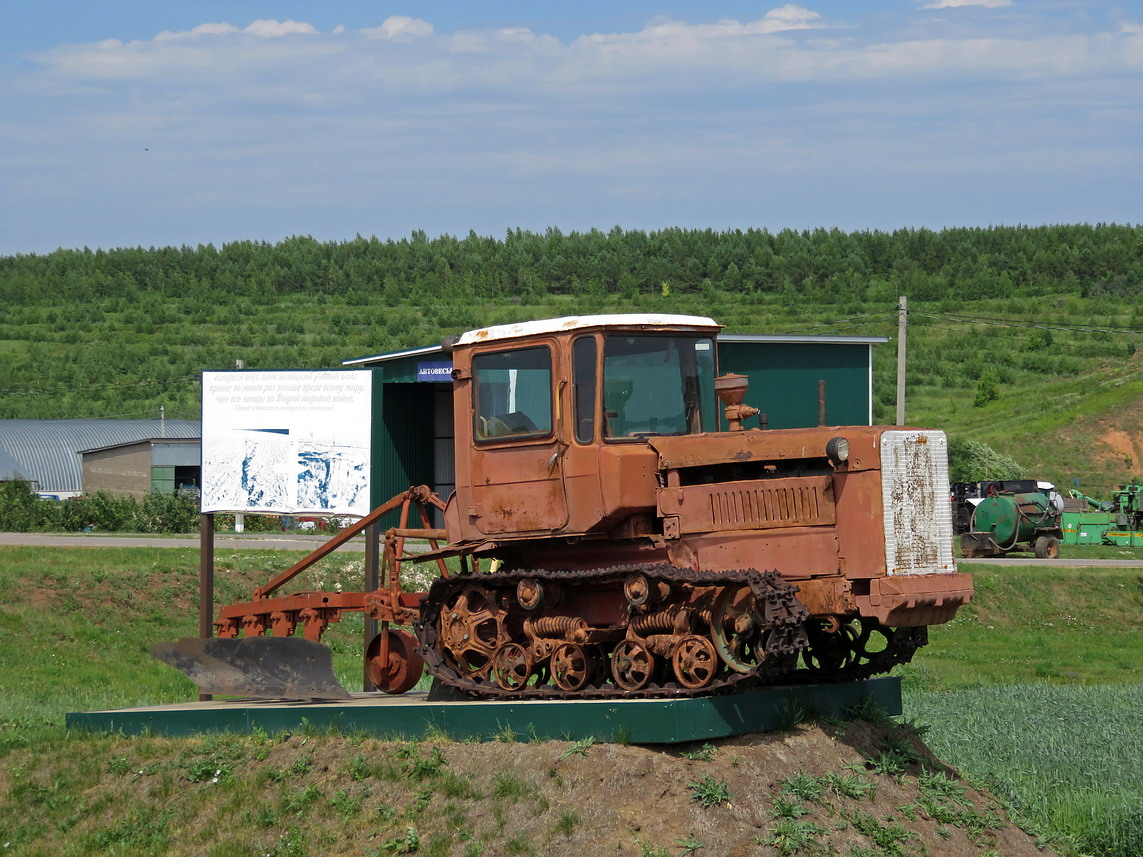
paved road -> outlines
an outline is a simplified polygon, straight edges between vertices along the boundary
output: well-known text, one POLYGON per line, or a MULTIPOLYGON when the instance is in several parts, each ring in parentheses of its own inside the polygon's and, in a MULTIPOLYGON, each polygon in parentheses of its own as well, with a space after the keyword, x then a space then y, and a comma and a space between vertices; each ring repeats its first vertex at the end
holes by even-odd
POLYGON ((1006 566, 1049 566, 1084 567, 1143 568, 1143 560, 1125 558, 1121 559, 1069 558, 1062 558, 1054 560, 1039 559, 1027 557, 1008 557, 1006 558, 989 558, 957 559, 958 565, 988 564, 1006 566))
MULTIPOLYGON (((0 533, 0 546, 22 545, 33 546, 81 547, 162 547, 199 548, 199 537, 78 534, 0 533)), ((327 541, 327 537, 318 535, 268 534, 216 535, 215 550, 288 550, 310 552, 327 541)), ((1107 567, 1118 568, 1143 568, 1143 559, 1101 559, 1065 558, 1054 560, 1044 560, 1027 557, 1010 557, 1001 559, 978 558, 957 560, 962 565, 986 564, 1016 566, 1107 567)), ((338 551, 364 552, 364 538, 356 537, 338 551)))
MULTIPOLYGON (((200 543, 198 535, 187 537, 167 536, 80 534, 10 533, 0 533, 0 546, 23 545, 28 546, 83 547, 133 547, 198 548, 200 543)), ((327 541, 328 537, 318 535, 268 534, 230 534, 215 537, 215 550, 249 549, 254 550, 288 550, 310 552, 327 541)), ((364 552, 364 538, 356 537, 338 550, 364 552)))

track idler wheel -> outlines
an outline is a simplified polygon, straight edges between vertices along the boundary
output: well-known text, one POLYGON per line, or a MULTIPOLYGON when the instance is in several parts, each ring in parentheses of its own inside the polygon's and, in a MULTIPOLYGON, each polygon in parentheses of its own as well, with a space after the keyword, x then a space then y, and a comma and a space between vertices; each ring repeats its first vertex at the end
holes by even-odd
POLYGON ((655 667, 654 655, 645 645, 635 640, 628 639, 618 642, 611 656, 611 671, 614 681, 621 689, 630 691, 641 690, 650 683, 655 667))
POLYGON ((858 656, 856 645, 859 633, 856 624, 852 622, 840 623, 835 619, 829 622, 812 622, 807 624, 808 648, 802 652, 802 658, 808 670, 817 675, 825 676, 849 670, 856 662, 858 656))
POLYGON ((671 658, 672 665, 676 679, 687 689, 697 689, 705 687, 712 682, 719 667, 719 658, 711 641, 704 637, 693 635, 682 639, 676 647, 671 658))
POLYGON ((386 693, 397 694, 403 693, 415 687, 423 672, 424 663, 415 650, 416 642, 412 635, 404 631, 390 629, 380 633, 373 638, 366 650, 365 659, 366 679, 378 689, 386 693), (383 638, 387 636, 388 642, 388 656, 383 659, 381 654, 383 638))
POLYGON ((517 691, 525 687, 532 674, 533 666, 532 658, 525 647, 517 643, 506 643, 497 650, 492 661, 492 675, 497 685, 504 690, 511 691, 517 691))
POLYGON ((507 642, 507 633, 504 627, 505 610, 498 605, 493 594, 476 584, 468 584, 442 608, 439 623, 439 639, 441 647, 446 650, 467 677, 485 678, 498 647, 507 642))
POLYGON ((552 682, 561 690, 567 692, 579 691, 588 685, 596 671, 593 657, 585 647, 578 644, 565 642, 558 645, 552 653, 549 666, 552 682))

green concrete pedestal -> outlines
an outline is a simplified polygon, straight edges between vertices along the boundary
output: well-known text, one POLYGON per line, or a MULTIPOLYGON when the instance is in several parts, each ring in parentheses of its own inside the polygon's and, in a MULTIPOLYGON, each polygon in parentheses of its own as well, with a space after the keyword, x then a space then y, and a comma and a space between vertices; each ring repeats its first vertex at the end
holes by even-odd
POLYGON ((396 696, 357 694, 352 700, 328 703, 225 700, 67 714, 68 729, 136 734, 186 735, 217 731, 274 733, 308 729, 370 734, 395 739, 410 739, 439 734, 455 740, 536 739, 579 740, 649 744, 689 742, 779 729, 813 714, 843 719, 853 706, 870 699, 891 715, 901 714, 900 680, 893 676, 851 683, 770 687, 727 696, 675 699, 552 701, 429 701, 426 694, 414 692, 396 696))

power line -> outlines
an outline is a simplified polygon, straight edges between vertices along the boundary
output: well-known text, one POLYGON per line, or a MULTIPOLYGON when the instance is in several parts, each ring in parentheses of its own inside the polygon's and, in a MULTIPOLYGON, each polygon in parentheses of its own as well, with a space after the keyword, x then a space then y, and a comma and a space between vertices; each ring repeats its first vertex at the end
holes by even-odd
MULTIPOLYGON (((84 417, 83 419, 117 419, 144 416, 151 416, 155 419, 160 419, 156 408, 152 407, 147 409, 128 412, 123 413, 84 417)), ((169 407, 164 415, 166 419, 184 419, 193 420, 198 418, 191 416, 178 416, 171 414, 169 407)))
POLYGON ((802 328, 795 333, 806 333, 813 330, 828 327, 835 327, 841 325, 847 325, 853 327, 867 326, 872 324, 876 324, 886 320, 895 315, 895 313, 886 313, 882 312, 859 315, 827 322, 822 322, 802 328), (863 319, 873 319, 873 321, 860 321, 863 319))
POLYGON ((824 328, 831 328, 831 332, 843 332, 857 329, 883 326, 889 322, 891 313, 866 316, 858 316, 853 319, 841 319, 835 322, 827 322, 793 331, 789 335, 813 335, 813 331, 818 331, 824 328), (870 318, 870 321, 859 321, 855 319, 870 318))
POLYGON ((981 317, 952 315, 918 312, 914 310, 909 314, 936 320, 947 321, 964 324, 984 324, 994 326, 1054 330, 1069 332, 1082 332, 1142 335, 1143 331, 1131 328, 1097 327, 1065 323, 1043 323, 981 317))

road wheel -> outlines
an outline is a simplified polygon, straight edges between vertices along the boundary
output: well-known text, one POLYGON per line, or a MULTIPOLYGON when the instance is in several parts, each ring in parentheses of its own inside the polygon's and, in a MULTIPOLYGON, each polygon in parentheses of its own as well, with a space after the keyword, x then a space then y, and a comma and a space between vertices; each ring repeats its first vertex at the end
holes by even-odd
POLYGON ((1041 536, 1036 539, 1034 547, 1035 557, 1043 559, 1055 559, 1059 557, 1059 542, 1057 538, 1053 536, 1041 536))

